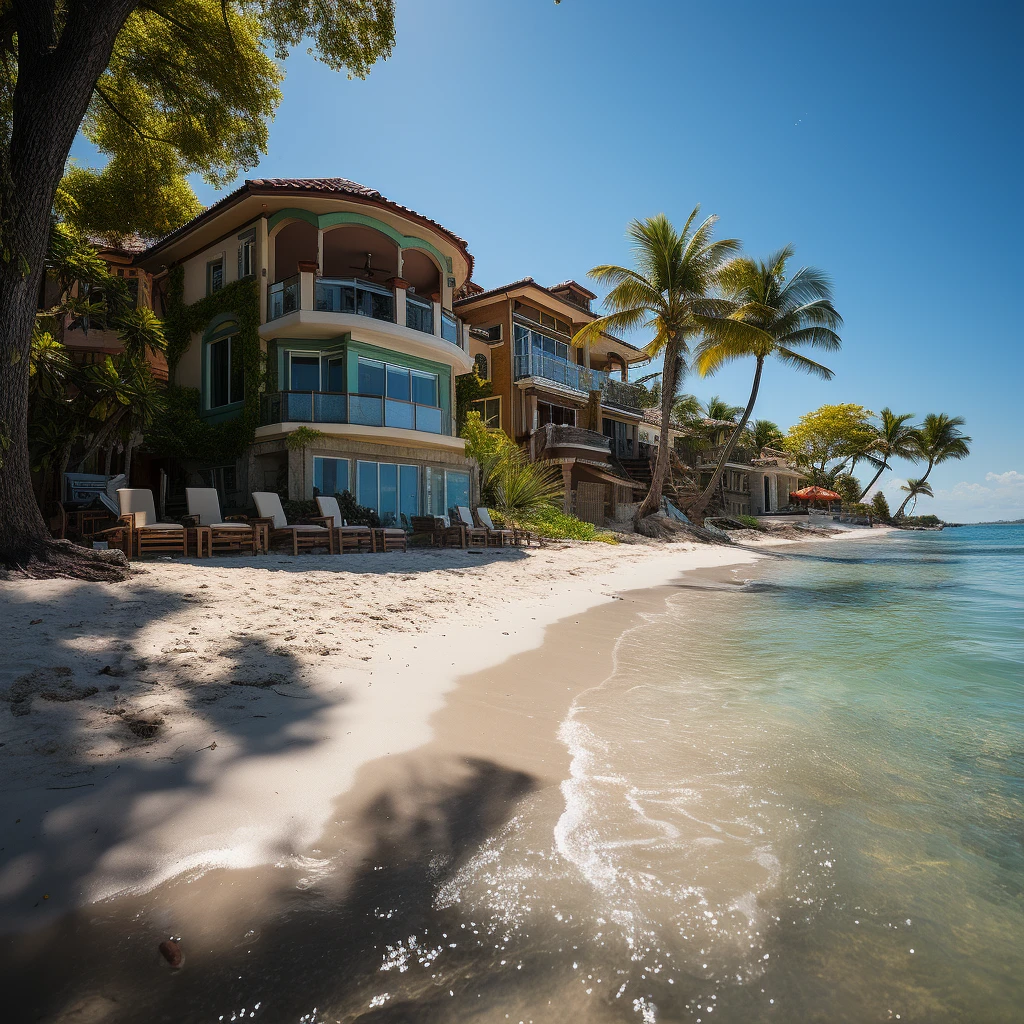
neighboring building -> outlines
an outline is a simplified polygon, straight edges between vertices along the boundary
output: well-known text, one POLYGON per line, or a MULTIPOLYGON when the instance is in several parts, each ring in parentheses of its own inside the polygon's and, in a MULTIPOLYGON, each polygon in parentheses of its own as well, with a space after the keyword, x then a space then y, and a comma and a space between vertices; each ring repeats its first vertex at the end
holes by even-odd
POLYGON ((183 274, 183 303, 190 307, 241 279, 251 278, 258 290, 258 339, 249 343, 238 309, 222 308, 197 331, 177 363, 173 383, 199 390, 202 418, 213 424, 252 414, 257 400, 259 417, 254 440, 244 458, 221 465, 186 464, 171 482, 172 496, 193 479, 217 485, 225 506, 246 506, 252 490, 279 490, 296 499, 349 490, 359 503, 375 508, 386 522, 419 513, 444 513, 452 504, 472 504, 478 496, 475 467, 454 430, 454 378, 472 369, 467 330, 452 311, 454 296, 471 277, 473 263, 466 242, 436 222, 383 197, 378 191, 341 178, 251 180, 145 251, 137 262, 164 295, 176 271, 183 274), (325 436, 303 452, 287 448, 288 437, 303 425, 319 431, 325 436), (257 344, 265 381, 253 378, 250 344, 257 344))
MULTIPOLYGON (((721 482, 720 502, 724 513, 730 515, 761 515, 776 512, 789 505, 789 492, 799 489, 807 479, 785 453, 766 447, 758 458, 753 451, 737 446, 730 455, 730 459, 725 465, 721 482)), ((711 478, 722 450, 720 446, 702 451, 697 468, 700 474, 700 486, 705 487, 711 478)))
MULTIPOLYGON (((137 308, 153 308, 152 275, 134 264, 136 257, 146 249, 146 243, 138 237, 125 239, 116 245, 101 238, 93 237, 88 240, 105 264, 110 275, 125 280, 137 308)), ((65 328, 63 339, 69 357, 76 365, 89 365, 102 362, 109 356, 117 355, 124 349, 116 331, 107 327, 104 321, 93 318, 87 331, 81 326, 65 328)), ((155 377, 167 380, 167 363, 162 354, 146 352, 155 377)), ((55 294, 57 287, 52 281, 47 283, 43 301, 44 308, 58 301, 55 294)), ((88 296, 91 302, 102 302, 105 297, 101 289, 92 289, 88 296)))
POLYGON ((501 429, 525 447, 534 459, 561 464, 566 490, 566 505, 583 518, 600 523, 621 502, 632 501, 632 483, 622 472, 619 460, 638 457, 643 389, 628 382, 629 366, 647 360, 644 352, 606 333, 597 343, 575 349, 570 339, 584 325, 598 318, 589 308, 596 295, 572 280, 546 289, 529 277, 485 291, 470 283, 453 307, 469 326, 469 350, 482 377, 492 382, 492 396, 475 403, 486 425, 501 429))

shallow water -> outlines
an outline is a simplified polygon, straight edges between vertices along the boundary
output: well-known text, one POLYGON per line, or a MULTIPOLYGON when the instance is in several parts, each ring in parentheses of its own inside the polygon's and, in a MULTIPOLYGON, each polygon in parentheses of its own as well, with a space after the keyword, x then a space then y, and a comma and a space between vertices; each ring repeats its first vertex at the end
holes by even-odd
POLYGON ((551 1020, 557 1005, 595 1019, 1020 1021, 1024 994, 1024 527, 1000 527, 902 535, 770 560, 742 589, 671 597, 665 611, 621 639, 613 676, 578 698, 560 731, 574 758, 551 844, 542 808, 529 809, 441 892, 440 903, 510 929, 509 949, 536 961, 550 958, 560 979, 542 995, 520 993, 516 1012, 551 1020))
MULTIPOLYGON (((93 908, 72 921, 30 960, 36 1006, 54 965, 75 977, 74 996, 58 1000, 68 1020, 471 1021, 920 1021, 1019 1021, 1024 990, 1024 527, 992 527, 882 537, 784 552, 737 572, 737 585, 700 590, 689 580, 617 643, 612 675, 576 698, 558 733, 572 760, 563 785, 533 790, 529 777, 481 762, 410 829, 395 830, 393 808, 376 807, 377 845, 353 862, 331 854, 291 886, 270 920, 176 976, 147 975, 153 934, 125 921, 155 919, 174 898, 174 885, 132 906, 93 908)), ((344 822, 322 847, 341 851, 347 844, 344 822)))

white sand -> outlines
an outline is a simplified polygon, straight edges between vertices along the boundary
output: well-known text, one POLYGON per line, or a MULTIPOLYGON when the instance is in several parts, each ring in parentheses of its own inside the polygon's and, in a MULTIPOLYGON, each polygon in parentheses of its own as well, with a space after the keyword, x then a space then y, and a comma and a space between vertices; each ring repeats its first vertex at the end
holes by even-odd
MULTIPOLYGON (((141 562, 129 582, 117 585, 30 581, 2 585, 5 663, 0 674, 0 817, 0 930, 36 925, 71 907, 133 889, 147 889, 176 874, 216 866, 256 866, 306 857, 361 765, 429 741, 429 720, 457 679, 540 645, 546 625, 612 599, 616 592, 665 584, 687 569, 753 563, 756 553, 725 546, 578 544, 480 553, 424 550, 378 555, 235 558, 141 562), (155 737, 133 734, 132 723, 159 723, 155 737)), ((877 529, 847 536, 878 536, 877 529)))

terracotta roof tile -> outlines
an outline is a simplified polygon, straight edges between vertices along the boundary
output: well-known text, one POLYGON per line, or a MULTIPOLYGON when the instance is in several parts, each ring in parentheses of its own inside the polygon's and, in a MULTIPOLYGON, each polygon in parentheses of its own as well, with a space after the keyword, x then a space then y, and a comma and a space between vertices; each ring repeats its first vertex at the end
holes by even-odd
POLYGON ((466 241, 436 221, 385 197, 377 190, 345 178, 332 177, 328 178, 279 178, 247 179, 241 186, 211 205, 194 218, 151 245, 144 255, 160 248, 191 230, 199 223, 235 202, 246 193, 259 195, 277 192, 287 194, 306 193, 316 195, 343 194, 371 200, 407 214, 438 229, 462 250, 468 260, 470 277, 474 262, 466 241))

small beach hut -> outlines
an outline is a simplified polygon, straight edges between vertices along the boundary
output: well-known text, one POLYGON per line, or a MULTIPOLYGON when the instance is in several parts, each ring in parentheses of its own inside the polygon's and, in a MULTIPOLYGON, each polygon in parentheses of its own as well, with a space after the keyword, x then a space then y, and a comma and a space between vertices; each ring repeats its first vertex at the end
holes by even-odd
POLYGON ((833 503, 842 503, 842 497, 839 493, 816 485, 812 485, 790 493, 790 501, 810 506, 817 502, 822 502, 829 511, 833 503))

